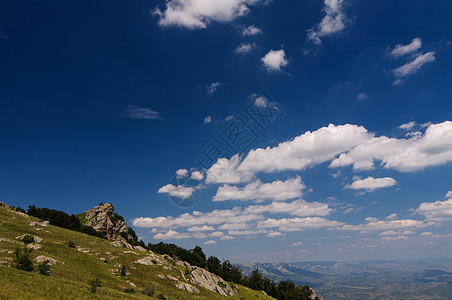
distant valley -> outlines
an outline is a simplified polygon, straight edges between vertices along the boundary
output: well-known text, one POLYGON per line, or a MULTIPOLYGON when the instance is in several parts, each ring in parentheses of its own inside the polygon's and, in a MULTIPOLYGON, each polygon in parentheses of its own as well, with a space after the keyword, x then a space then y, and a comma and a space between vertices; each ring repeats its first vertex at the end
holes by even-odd
POLYGON ((298 284, 306 284, 314 288, 316 292, 326 299, 452 299, 452 259, 423 259, 419 260, 384 260, 341 262, 311 261, 287 263, 246 263, 238 265, 244 273, 248 273, 257 268, 264 276, 277 281, 288 279, 298 284))

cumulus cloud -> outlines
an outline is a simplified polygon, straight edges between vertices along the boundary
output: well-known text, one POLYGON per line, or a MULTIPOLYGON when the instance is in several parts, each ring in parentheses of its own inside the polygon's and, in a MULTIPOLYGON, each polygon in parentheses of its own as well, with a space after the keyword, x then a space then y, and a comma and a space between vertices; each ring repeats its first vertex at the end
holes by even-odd
POLYGON ((424 54, 420 54, 412 60, 404 65, 401 66, 393 70, 394 73, 396 77, 401 78, 405 77, 412 74, 416 73, 424 64, 435 61, 436 57, 435 56, 435 52, 431 51, 424 54))
POLYGON ((371 192, 375 190, 376 189, 384 188, 393 186, 397 184, 396 180, 390 177, 378 178, 370 177, 368 177, 364 179, 357 179, 355 180, 350 184, 345 187, 349 189, 360 190, 366 190, 367 192, 371 192))
POLYGON ((447 195, 446 193, 446 198, 452 198, 452 191, 448 191, 447 195))
POLYGON ((265 236, 273 238, 274 237, 286 236, 287 235, 277 231, 273 231, 269 233, 265 236))
POLYGON ((328 227, 336 227, 343 224, 343 223, 326 219, 321 217, 308 217, 304 218, 287 218, 277 219, 269 218, 264 221, 258 221, 257 228, 265 229, 274 228, 278 228, 278 231, 288 232, 293 231, 301 231, 309 229, 314 229, 328 227))
POLYGON ((361 101, 366 99, 369 97, 364 93, 359 93, 356 98, 359 100, 361 100, 361 101))
POLYGON ((409 130, 413 129, 416 125, 416 122, 414 121, 410 121, 412 122, 405 123, 399 126, 400 129, 405 130, 409 130))
POLYGON ((159 233, 153 236, 154 239, 161 240, 168 240, 183 239, 192 237, 187 233, 180 233, 176 231, 172 230, 170 230, 163 234, 161 233, 159 233))
POLYGON ((253 25, 251 25, 242 29, 242 34, 243 36, 247 36, 259 34, 263 31, 261 29, 253 25))
POLYGON ((300 199, 289 203, 283 202, 273 202, 267 205, 256 205, 248 206, 244 211, 248 213, 256 214, 269 213, 286 213, 292 215, 301 217, 308 216, 325 216, 329 215, 332 211, 332 209, 328 207, 328 204, 317 202, 308 203, 304 200, 300 199))
POLYGON ((397 170, 403 172, 411 172, 421 170, 427 167, 441 165, 452 161, 452 121, 446 121, 442 123, 428 125, 424 134, 418 135, 405 139, 390 138, 385 136, 376 137, 372 137, 361 143, 348 152, 340 154, 340 156, 332 161, 330 167, 341 167, 353 165, 355 170, 360 170, 360 164, 371 163, 372 167, 375 160, 380 161, 380 165, 384 168, 397 170))
POLYGON ((218 159, 216 163, 206 171, 206 183, 222 183, 233 184, 250 181, 254 176, 251 172, 243 171, 236 170, 240 163, 240 158, 238 154, 236 154, 229 159, 223 158, 218 159))
POLYGON ((394 47, 394 49, 387 55, 394 57, 398 57, 413 53, 414 52, 418 51, 422 46, 422 39, 420 38, 413 38, 410 44, 406 45, 399 44, 394 47))
POLYGON ((256 4, 260 0, 167 0, 164 8, 158 7, 152 12, 159 17, 159 26, 180 26, 192 29, 206 28, 209 23, 213 21, 225 22, 230 21, 243 16, 249 12, 249 6, 256 4))
POLYGON ((208 94, 211 95, 221 86, 221 83, 219 82, 216 82, 206 85, 206 89, 208 94))
POLYGON ((411 230, 419 228, 422 228, 433 225, 433 223, 416 220, 409 219, 393 220, 380 220, 376 218, 366 218, 367 223, 356 225, 346 225, 342 226, 341 230, 359 231, 363 233, 366 233, 378 231, 403 230, 411 230))
POLYGON ((255 46, 254 44, 246 43, 242 43, 233 51, 238 54, 242 54, 250 52, 255 46))
POLYGON ((125 111, 125 116, 132 119, 147 119, 151 120, 155 119, 160 120, 164 120, 157 111, 155 111, 150 108, 142 107, 138 107, 133 105, 129 105, 125 111))
POLYGON ((398 218, 397 214, 395 213, 393 213, 389 215, 385 218, 388 220, 394 220, 398 218))
POLYGON ((198 232, 199 231, 212 231, 216 229, 212 226, 202 225, 204 226, 195 226, 188 228, 188 231, 198 232))
POLYGON ((181 199, 185 199, 190 198, 195 190, 195 188, 191 187, 187 187, 182 185, 178 185, 176 186, 172 184, 167 184, 159 189, 157 193, 166 193, 170 195, 171 196, 176 197, 181 199))
POLYGON ((287 66, 289 62, 288 61, 285 56, 285 52, 282 48, 281 50, 270 50, 261 60, 263 64, 269 72, 270 71, 282 71, 281 68, 287 66))
POLYGON ((181 179, 189 176, 189 174, 188 170, 184 169, 180 169, 176 171, 177 178, 181 179))
POLYGON ((429 220, 437 221, 441 221, 452 220, 452 193, 448 192, 446 196, 449 199, 445 201, 427 202, 421 203, 415 211, 415 213, 425 216, 429 220))
POLYGON ((206 245, 216 244, 217 242, 214 240, 209 240, 203 243, 206 245))
POLYGON ((324 5, 323 10, 325 15, 321 22, 317 25, 307 31, 308 39, 313 41, 316 44, 322 44, 321 38, 330 36, 336 34, 340 32, 345 28, 348 21, 345 14, 343 10, 343 0, 324 0, 324 5))
POLYGON ((213 201, 238 200, 245 201, 252 200, 256 201, 271 200, 283 201, 299 197, 302 195, 302 191, 305 189, 305 185, 301 181, 301 177, 297 177, 283 181, 277 180, 270 183, 263 183, 259 180, 257 180, 248 184, 242 188, 236 186, 224 185, 218 188, 216 195, 213 197, 213 201))
POLYGON ((198 181, 201 181, 204 177, 203 173, 199 171, 196 171, 192 172, 192 173, 190 178, 198 181))

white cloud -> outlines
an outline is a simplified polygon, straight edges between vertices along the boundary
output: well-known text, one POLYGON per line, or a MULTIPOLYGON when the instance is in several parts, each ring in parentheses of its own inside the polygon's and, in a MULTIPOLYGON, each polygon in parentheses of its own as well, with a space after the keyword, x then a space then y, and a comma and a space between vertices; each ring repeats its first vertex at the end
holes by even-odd
POLYGON ((273 238, 274 237, 286 236, 287 235, 277 231, 273 231, 269 233, 265 236, 273 238))
POLYGON ((226 235, 224 236, 223 236, 219 239, 222 240, 231 240, 235 238, 235 237, 230 236, 226 235))
POLYGON ((406 45, 399 44, 395 46, 393 50, 388 54, 393 57, 398 57, 415 52, 421 48, 422 46, 422 39, 420 38, 413 38, 410 44, 406 45))
POLYGON ((422 136, 416 135, 410 138, 406 139, 389 138, 385 136, 375 137, 369 138, 349 151, 341 154, 338 158, 334 159, 330 165, 332 168, 354 165, 354 170, 360 170, 359 165, 360 162, 366 162, 378 160, 383 168, 390 169, 394 169, 403 172, 411 172, 421 170, 427 167, 441 165, 452 161, 452 121, 446 121, 442 123, 429 125, 422 136))
POLYGON ((303 242, 299 241, 301 242, 296 242, 292 243, 292 246, 296 246, 296 247, 304 245, 303 244, 303 242))
POLYGON ((224 233, 220 231, 216 231, 212 233, 209 235, 212 237, 220 237, 224 236, 224 233))
POLYGON ((214 240, 209 240, 203 243, 206 245, 216 244, 217 242, 214 240))
POLYGON ((265 108, 269 106, 267 98, 260 96, 261 97, 257 97, 254 102, 254 105, 260 108, 265 108))
POLYGON ((248 53, 248 52, 252 51, 255 46, 254 44, 246 43, 241 43, 234 51, 235 53, 240 54, 248 53))
POLYGON ((125 116, 132 119, 148 119, 150 120, 155 119, 160 120, 164 120, 160 115, 159 113, 155 111, 150 108, 142 107, 138 107, 133 105, 129 105, 126 110, 125 112, 125 116))
POLYGON ((452 220, 452 198, 444 201, 428 202, 421 203, 415 211, 415 213, 425 216, 429 220, 439 221, 452 220))
POLYGON ((282 202, 273 202, 267 205, 260 205, 248 206, 244 211, 248 213, 257 214, 261 214, 266 212, 275 214, 278 213, 285 213, 296 216, 300 217, 311 216, 325 216, 329 215, 332 211, 332 209, 328 207, 328 204, 318 202, 314 202, 310 203, 304 200, 300 199, 290 203, 282 202))
POLYGON ((254 176, 251 172, 242 172, 237 170, 240 160, 238 153, 229 159, 225 158, 220 158, 210 169, 206 171, 206 183, 225 183, 232 184, 250 181, 254 176))
POLYGON ((385 240, 391 240, 389 241, 398 240, 403 240, 407 239, 407 237, 402 235, 398 236, 385 236, 380 239, 385 240))
POLYGON ((179 198, 184 199, 190 198, 195 190, 196 189, 192 187, 188 187, 181 185, 175 186, 172 184, 167 184, 159 189, 157 193, 167 193, 171 196, 179 198))
POLYGON ((380 220, 376 218, 366 218, 367 223, 363 224, 355 225, 345 225, 340 229, 342 230, 359 231, 363 233, 373 232, 378 231, 382 231, 382 232, 386 231, 407 230, 412 230, 418 228, 422 228, 433 225, 431 222, 427 223, 423 221, 409 219, 393 220, 380 220))
POLYGON ((204 123, 205 124, 207 124, 212 122, 212 117, 211 116, 207 116, 206 118, 205 116, 204 123))
POLYGON ((199 171, 194 171, 193 173, 192 171, 191 178, 191 179, 198 180, 196 181, 201 181, 204 177, 203 173, 199 171))
POLYGON ((204 225, 202 226, 196 226, 188 228, 188 231, 198 232, 199 231, 214 231, 215 229, 215 228, 211 226, 204 225))
POLYGON ((313 41, 316 44, 321 44, 321 38, 333 35, 343 30, 348 22, 346 16, 343 11, 343 0, 324 0, 324 6, 323 11, 325 12, 325 16, 319 24, 307 31, 308 35, 308 39, 313 41))
POLYGON ((448 191, 448 192, 445 197, 448 198, 452 198, 452 191, 448 191))
POLYGON ((181 239, 189 238, 191 237, 190 234, 186 233, 180 233, 176 231, 172 230, 169 230, 166 234, 159 233, 153 236, 154 239, 164 240, 181 239))
POLYGON ((414 121, 410 121, 412 122, 405 123, 399 126, 399 128, 405 130, 409 130, 414 129, 412 128, 416 126, 416 122, 414 121))
POLYGON ((236 186, 224 185, 218 188, 216 195, 213 197, 213 201, 237 200, 246 201, 251 200, 255 201, 272 200, 283 201, 295 198, 300 197, 305 186, 301 181, 301 177, 297 177, 283 181, 277 180, 270 183, 263 183, 259 180, 257 180, 248 184, 242 188, 236 186))
POLYGON ((261 29, 253 25, 250 25, 250 26, 243 28, 242 33, 243 36, 247 36, 259 34, 263 31, 261 29))
POLYGON ((218 229, 223 230, 241 230, 248 229, 252 226, 250 224, 242 223, 227 223, 218 227, 218 229))
POLYGON ((398 79, 394 81, 393 84, 395 86, 402 85, 404 82, 404 80, 400 79, 398 79))
POLYGON ((221 83, 219 82, 216 82, 206 85, 206 89, 208 94, 211 95, 221 86, 221 83))
POLYGON ((228 234, 231 235, 239 235, 241 236, 248 235, 265 234, 269 232, 266 230, 262 230, 262 229, 260 230, 232 230, 228 231, 228 234))
POLYGON ((360 190, 366 190, 367 192, 371 192, 375 190, 376 189, 389 187, 393 186, 397 184, 396 180, 390 177, 378 178, 370 177, 368 177, 364 179, 357 179, 352 182, 353 183, 348 185, 345 187, 349 189, 360 190))
POLYGON ((244 213, 240 207, 235 207, 231 209, 218 209, 205 213, 195 211, 191 214, 185 213, 177 217, 171 217, 173 216, 152 218, 146 217, 141 217, 133 219, 132 224, 138 227, 167 228, 188 227, 206 225, 233 224, 239 224, 264 219, 262 215, 244 213))
POLYGON ((177 178, 181 179, 182 178, 188 177, 189 175, 188 170, 184 169, 180 169, 176 171, 177 178))
POLYGON ((364 93, 360 93, 357 95, 357 99, 362 101, 363 100, 367 99, 369 97, 364 93))
POLYGON ((281 50, 270 50, 261 60, 264 65, 268 71, 282 71, 281 68, 287 66, 289 62, 288 61, 285 56, 285 52, 282 48, 281 50))
POLYGON ((395 213, 393 213, 389 215, 385 218, 388 220, 394 220, 398 218, 397 214, 395 213))
POLYGON ((325 218, 319 217, 308 217, 304 218, 287 218, 277 219, 269 218, 264 221, 259 221, 256 228, 266 228, 264 229, 273 228, 278 228, 278 231, 284 231, 282 232, 293 231, 301 231, 309 229, 315 229, 325 227, 336 227, 344 224, 343 223, 329 220, 325 218))
POLYGON ((429 62, 433 62, 436 58, 435 57, 435 52, 431 51, 424 54, 420 54, 415 58, 411 61, 393 70, 394 73, 396 77, 401 78, 402 78, 415 73, 425 64, 429 62))
POLYGON ((205 233, 201 232, 195 232, 191 235, 195 238, 202 239, 207 237, 207 235, 205 233))
POLYGON ((163 10, 157 7, 153 13, 159 17, 159 25, 164 26, 171 26, 173 25, 186 27, 192 29, 206 28, 211 21, 217 21, 222 22, 231 21, 248 13, 250 5, 256 4, 260 0, 168 0, 163 10))

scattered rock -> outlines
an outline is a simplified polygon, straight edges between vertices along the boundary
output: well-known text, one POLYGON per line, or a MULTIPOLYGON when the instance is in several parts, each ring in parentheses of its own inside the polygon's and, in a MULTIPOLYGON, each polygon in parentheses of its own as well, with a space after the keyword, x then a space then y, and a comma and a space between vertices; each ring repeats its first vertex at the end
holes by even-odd
POLYGON ((176 287, 182 290, 184 290, 189 291, 189 292, 198 294, 200 291, 195 287, 189 284, 183 282, 179 282, 181 283, 176 284, 176 287))
POLYGON ((166 277, 171 280, 175 281, 179 281, 180 280, 170 275, 167 275, 166 277))
POLYGON ((146 265, 152 265, 156 264, 163 265, 167 265, 168 263, 160 257, 154 254, 155 253, 150 253, 149 255, 143 258, 136 261, 135 263, 146 265))
POLYGON ((27 247, 29 249, 37 250, 43 247, 41 245, 32 243, 33 244, 28 244, 27 247))
POLYGON ((21 244, 17 241, 6 238, 0 238, 0 242, 5 242, 12 243, 21 244))
POLYGON ((133 248, 142 252, 146 252, 148 251, 144 248, 140 246, 136 246, 133 248))
POLYGON ((128 254, 132 254, 139 255, 139 254, 133 251, 125 251, 122 253, 128 254))
POLYGON ((205 288, 211 291, 216 292, 224 296, 234 296, 237 292, 233 288, 220 277, 209 272, 201 268, 195 266, 195 269, 191 272, 190 276, 189 281, 194 284, 205 288), (218 284, 221 283, 221 286, 218 284))
POLYGON ((77 246, 76 249, 81 252, 85 253, 89 253, 90 251, 90 249, 79 247, 81 246, 77 246))
POLYGON ((133 287, 137 287, 135 284, 127 280, 128 283, 133 287))
POLYGON ((118 247, 123 247, 123 243, 119 241, 115 241, 111 243, 113 246, 118 247))
POLYGON ((47 260, 49 263, 49 265, 56 265, 58 263, 63 263, 55 259, 45 256, 41 255, 42 256, 38 256, 35 260, 37 263, 41 263, 47 260))
MULTIPOLYGON (((43 241, 43 239, 39 237, 35 236, 32 236, 34 240, 34 242, 39 243, 43 241)), ((23 235, 16 237, 16 239, 21 240, 26 236, 30 234, 23 234, 23 235)))
POLYGON ((157 274, 157 276, 161 279, 165 279, 165 276, 161 274, 157 274))

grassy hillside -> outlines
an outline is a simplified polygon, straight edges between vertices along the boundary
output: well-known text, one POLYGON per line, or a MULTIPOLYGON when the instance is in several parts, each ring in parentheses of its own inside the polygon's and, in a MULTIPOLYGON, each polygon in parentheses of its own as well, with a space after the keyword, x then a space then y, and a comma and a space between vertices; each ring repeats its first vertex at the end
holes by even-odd
POLYGON ((193 294, 187 291, 178 289, 176 283, 184 282, 183 275, 186 270, 183 266, 176 265, 172 267, 171 260, 168 260, 169 266, 155 265, 148 266, 135 263, 138 259, 148 256, 149 252, 144 252, 113 246, 111 241, 50 225, 46 226, 30 226, 30 222, 38 222, 38 219, 14 211, 0 205, 0 299, 153 299, 158 299, 162 295, 167 299, 273 299, 260 292, 237 286, 238 294, 230 297, 225 297, 198 286, 199 294, 193 294), (45 256, 60 261, 55 265, 51 266, 50 276, 41 275, 37 269, 37 265, 35 261, 35 270, 31 272, 22 271, 15 268, 13 262, 13 253, 16 247, 25 247, 26 244, 15 238, 24 234, 28 234, 42 238, 41 242, 31 244, 40 249, 34 249, 31 255, 33 260, 40 256, 45 256), (97 288, 97 293, 91 293, 88 281, 96 276, 102 280, 102 287, 97 288), (150 297, 142 294, 141 289, 152 285, 155 289, 154 297, 150 297), (127 275, 125 277, 120 274, 122 265, 126 266, 127 275), (135 293, 125 293, 124 289, 134 289, 135 293), (77 248, 69 247, 69 241, 73 242, 77 248), (168 275, 175 277, 169 280, 168 275))

